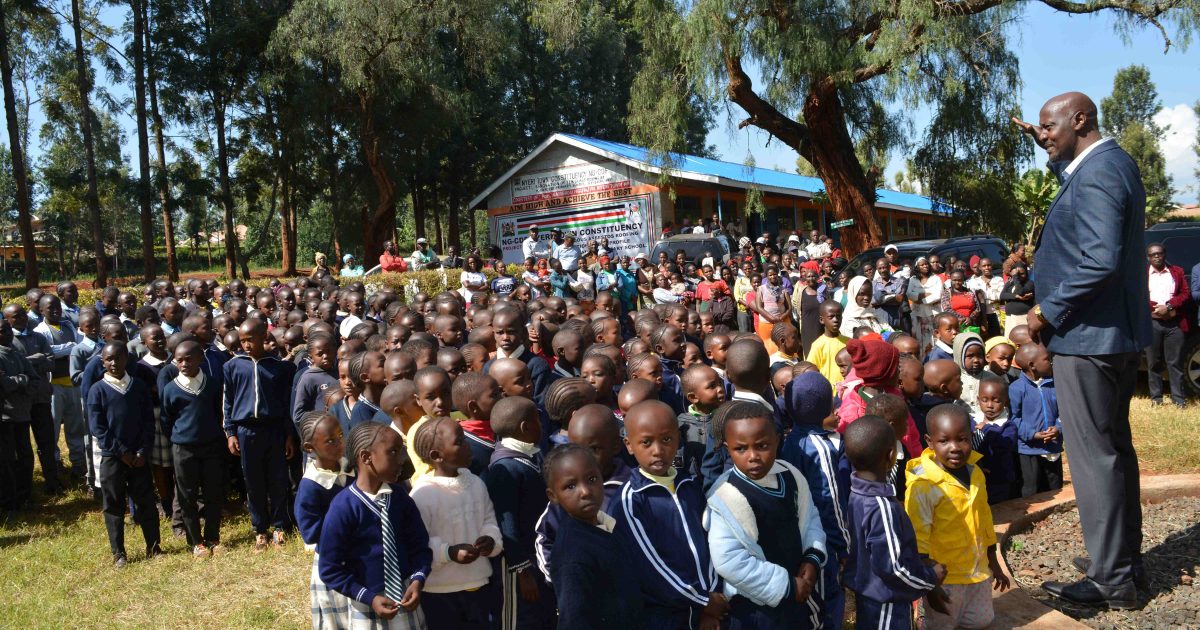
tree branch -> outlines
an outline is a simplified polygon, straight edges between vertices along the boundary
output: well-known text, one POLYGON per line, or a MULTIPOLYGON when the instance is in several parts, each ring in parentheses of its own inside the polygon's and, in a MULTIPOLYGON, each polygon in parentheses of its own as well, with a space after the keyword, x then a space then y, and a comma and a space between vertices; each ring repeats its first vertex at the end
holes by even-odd
MULTIPOLYGON (((1164 0, 1147 3, 1134 0, 1089 0, 1085 2, 1077 2, 1070 0, 1035 0, 1057 11, 1072 14, 1090 14, 1108 10, 1124 12, 1156 27, 1162 35, 1166 49, 1169 50, 1172 42, 1165 29, 1158 19, 1163 13, 1186 6, 1184 0, 1164 0)), ((948 2, 941 0, 934 3, 940 17, 960 16, 978 14, 1001 4, 1003 0, 963 0, 956 2, 948 2)))
POLYGON ((776 137, 795 150, 803 157, 811 162, 812 150, 808 127, 787 116, 754 92, 753 83, 742 67, 740 56, 733 55, 726 51, 725 60, 728 83, 726 90, 730 99, 748 113, 749 117, 739 123, 738 129, 753 125, 776 137))

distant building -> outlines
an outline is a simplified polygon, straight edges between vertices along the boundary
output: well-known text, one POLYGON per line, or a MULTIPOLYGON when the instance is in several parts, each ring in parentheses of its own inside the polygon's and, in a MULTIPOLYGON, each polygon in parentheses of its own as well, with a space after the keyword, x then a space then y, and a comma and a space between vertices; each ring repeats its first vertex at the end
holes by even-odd
MULTIPOLYGON (((722 226, 732 225, 740 233, 754 236, 815 229, 840 241, 831 209, 821 201, 825 184, 818 178, 688 155, 673 155, 669 182, 674 196, 660 185, 661 163, 647 148, 561 133, 553 135, 470 201, 470 208, 487 210, 491 238, 500 245, 505 261, 517 262, 530 225, 537 224, 544 240, 552 227, 575 232, 581 245, 591 239, 608 238, 612 247, 625 256, 648 250, 666 225, 680 226, 685 219, 694 225, 717 214, 722 226), (760 190, 766 211, 762 216, 746 214, 747 193, 752 190, 760 190)), ((922 195, 878 189, 875 211, 887 241, 947 237, 955 233, 949 209, 922 195)))

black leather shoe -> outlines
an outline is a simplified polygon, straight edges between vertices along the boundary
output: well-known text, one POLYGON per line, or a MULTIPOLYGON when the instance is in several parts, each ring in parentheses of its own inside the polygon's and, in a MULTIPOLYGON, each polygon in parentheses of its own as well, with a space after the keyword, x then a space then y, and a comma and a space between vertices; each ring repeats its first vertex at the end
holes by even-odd
POLYGON ((1087 578, 1073 583, 1055 582, 1050 581, 1042 583, 1042 588, 1051 595, 1072 604, 1084 606, 1103 607, 1120 610, 1132 610, 1138 608, 1138 604, 1135 587, 1131 581, 1115 587, 1104 587, 1087 578))
MULTIPOLYGON (((1143 567, 1139 565, 1135 565, 1133 572, 1133 579, 1135 587, 1141 591, 1149 591, 1149 583, 1148 578, 1143 567)), ((1072 559, 1072 564, 1082 573, 1086 575, 1090 569, 1091 563, 1090 558, 1078 556, 1072 559)))

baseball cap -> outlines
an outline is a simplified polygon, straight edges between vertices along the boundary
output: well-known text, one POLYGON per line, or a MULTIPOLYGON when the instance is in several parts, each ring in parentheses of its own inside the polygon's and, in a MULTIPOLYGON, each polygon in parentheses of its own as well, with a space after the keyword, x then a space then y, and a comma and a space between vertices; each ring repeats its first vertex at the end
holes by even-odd
POLYGON ((531 231, 535 231, 539 230, 539 228, 537 224, 531 224, 528 229, 531 231))
POLYGON ((796 234, 792 234, 788 239, 789 242, 799 242, 799 238, 796 234))
POLYGON ((647 254, 643 252, 639 252, 634 258, 634 260, 648 260, 648 258, 647 254))
POLYGON ((767 239, 762 237, 760 237, 754 241, 758 244, 767 244, 767 239))
POLYGON ((427 239, 422 237, 423 238, 418 238, 416 241, 417 244, 426 244, 428 243, 427 239))
POLYGON ((898 247, 894 244, 889 244, 884 247, 884 251, 885 253, 889 251, 897 251, 898 253, 898 247))

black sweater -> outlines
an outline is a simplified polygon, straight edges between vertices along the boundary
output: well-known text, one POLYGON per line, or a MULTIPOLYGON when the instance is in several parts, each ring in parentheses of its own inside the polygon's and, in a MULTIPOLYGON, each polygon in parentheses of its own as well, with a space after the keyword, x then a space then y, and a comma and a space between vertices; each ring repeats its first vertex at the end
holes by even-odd
POLYGON ((632 630, 643 627, 642 611, 643 605, 639 582, 630 575, 629 560, 630 552, 623 547, 622 539, 594 525, 588 524, 568 516, 560 521, 550 568, 559 611, 559 627, 573 629, 609 629, 632 630))

